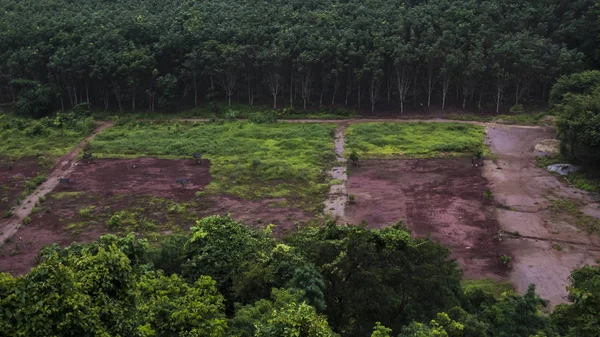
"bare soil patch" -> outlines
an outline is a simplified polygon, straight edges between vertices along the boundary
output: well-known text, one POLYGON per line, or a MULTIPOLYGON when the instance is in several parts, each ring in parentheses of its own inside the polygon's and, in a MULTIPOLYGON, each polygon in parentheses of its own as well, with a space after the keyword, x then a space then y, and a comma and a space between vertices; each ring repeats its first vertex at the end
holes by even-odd
POLYGON ((512 266, 509 279, 519 292, 525 292, 530 284, 535 284, 541 297, 550 301, 551 306, 566 302, 568 278, 572 270, 585 264, 595 264, 596 259, 600 258, 600 239, 594 235, 590 235, 576 224, 581 221, 571 215, 578 210, 564 211, 556 208, 556 203, 560 203, 581 206, 584 211, 597 208, 597 204, 589 193, 567 186, 558 178, 536 165, 535 156, 542 153, 536 151, 535 146, 543 140, 553 138, 556 132, 551 128, 528 129, 499 126, 491 126, 486 129, 491 150, 497 157, 497 161, 484 167, 483 174, 489 181, 497 203, 503 206, 497 210, 497 215, 502 231, 514 234, 505 236, 499 247, 512 257, 512 266))
POLYGON ((66 191, 84 191, 90 193, 106 195, 132 194, 136 195, 149 194, 159 197, 177 200, 186 200, 193 196, 195 192, 203 189, 212 179, 209 172, 210 163, 205 160, 199 163, 193 160, 170 160, 151 158, 138 158, 134 159, 100 159, 89 162, 79 161, 71 174, 67 178, 71 179, 69 184, 59 184, 55 191, 61 192, 66 191), (189 182, 185 188, 176 180, 185 179, 189 182))
POLYGON ((453 256, 462 265, 466 278, 499 278, 505 274, 505 269, 498 264, 497 254, 502 254, 494 237, 498 229, 498 223, 494 215, 494 206, 483 196, 488 182, 481 174, 481 169, 472 167, 469 157, 448 159, 378 160, 369 160, 361 161, 361 166, 349 168, 348 193, 356 196, 356 203, 346 207, 346 218, 352 223, 367 221, 370 227, 379 229, 403 219, 416 236, 431 235, 432 239, 450 248, 453 256))
POLYGON ((13 207, 20 195, 25 189, 25 181, 28 179, 33 178, 45 170, 39 162, 37 158, 33 157, 26 157, 15 160, 12 160, 6 157, 0 157, 0 217, 2 217, 6 211, 13 207))
POLYGON ((196 220, 206 216, 230 214, 233 218, 255 228, 263 228, 270 224, 276 224, 272 232, 278 237, 313 219, 314 215, 290 206, 286 199, 245 200, 228 196, 204 193, 196 194, 212 180, 209 161, 198 164, 192 160, 166 160, 150 158, 135 159, 103 159, 88 163, 79 161, 74 165, 71 173, 64 177, 72 181, 68 184, 59 184, 35 210, 30 216, 31 222, 20 226, 15 234, 0 250, 0 272, 9 272, 15 275, 27 273, 36 263, 39 251, 45 246, 55 243, 65 246, 75 242, 83 243, 96 240, 102 235, 108 233, 123 234, 133 232, 154 242, 169 233, 189 230, 196 220), (121 225, 115 226, 110 224, 110 219, 116 214, 122 214, 121 225), (176 179, 186 179, 190 182, 185 190, 176 179))

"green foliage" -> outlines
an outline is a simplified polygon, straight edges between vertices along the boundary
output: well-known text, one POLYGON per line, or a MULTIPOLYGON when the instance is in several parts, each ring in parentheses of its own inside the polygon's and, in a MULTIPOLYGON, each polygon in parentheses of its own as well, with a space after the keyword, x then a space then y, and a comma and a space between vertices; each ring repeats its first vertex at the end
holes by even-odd
POLYGON ((459 281, 461 276, 455 260, 450 260, 448 250, 426 239, 413 239, 409 231, 400 223, 382 230, 368 230, 361 226, 340 226, 330 223, 326 227, 318 228, 308 227, 289 238, 290 244, 299 248, 319 269, 325 280, 327 309, 325 311, 332 326, 343 335, 367 335, 377 321, 398 331, 402 325, 416 319, 422 319, 458 304, 461 294, 459 281), (406 274, 405 270, 411 270, 410 275, 406 274))
POLYGON ((78 118, 71 114, 57 116, 58 125, 55 121, 47 117, 37 120, 18 118, 4 118, 0 119, 0 155, 11 157, 33 156, 42 155, 61 156, 67 153, 96 127, 94 120, 88 117, 78 118))
POLYGON ((576 74, 562 78, 553 90, 553 102, 557 118, 556 122, 558 137, 561 141, 561 154, 571 160, 579 161, 595 168, 600 160, 600 72, 595 71, 576 74))
POLYGON ((17 88, 18 92, 17 97, 17 101, 15 105, 15 112, 21 116, 27 116, 37 118, 47 115, 52 101, 50 88, 36 81, 32 81, 20 79, 16 79, 11 82, 12 85, 17 88))
POLYGON ((314 210, 320 206, 329 188, 324 170, 334 159, 332 136, 333 125, 280 123, 274 124, 257 124, 244 122, 219 124, 205 123, 167 123, 133 122, 123 125, 114 127, 102 133, 91 142, 90 148, 97 156, 105 157, 156 156, 170 158, 189 158, 192 153, 200 152, 211 164, 211 173, 215 180, 205 188, 209 192, 218 192, 249 199, 276 198, 286 197, 294 199, 299 206, 314 210))
POLYGON ((227 300, 230 307, 237 297, 233 288, 236 281, 245 271, 250 264, 261 257, 270 244, 268 237, 235 222, 229 217, 211 216, 198 221, 196 226, 191 228, 192 234, 190 239, 185 245, 185 261, 182 267, 182 274, 185 278, 194 281, 203 275, 211 276, 217 283, 217 287, 227 300))
POLYGON ((380 322, 376 322, 376 324, 374 328, 373 327, 373 332, 371 335, 371 337, 391 337, 390 333, 391 335, 392 330, 382 325, 381 324, 380 322))
POLYGON ((586 266, 573 271, 570 277, 571 284, 568 288, 571 305, 559 305, 551 316, 553 322, 561 336, 570 337, 587 337, 596 336, 600 330, 600 316, 598 310, 600 307, 600 266, 586 266))
POLYGON ((151 261, 156 269, 161 270, 167 275, 177 274, 181 274, 181 266, 185 260, 185 245, 189 238, 187 234, 179 233, 172 234, 163 239, 159 245, 151 249, 150 254, 151 261))
POLYGON ((79 216, 83 218, 90 218, 92 214, 92 213, 96 207, 94 206, 88 206, 78 211, 79 216))
POLYGON ((273 111, 265 111, 263 112, 257 112, 250 115, 249 114, 248 120, 250 123, 259 124, 267 124, 276 123, 277 121, 277 116, 275 112, 273 111))
POLYGON ((488 188, 486 188, 486 190, 484 192, 484 196, 487 200, 492 201, 493 201, 494 197, 494 193, 488 188))
POLYGON ((331 337, 338 336, 330 328, 325 317, 317 314, 314 308, 305 303, 300 302, 299 294, 294 294, 284 290, 277 289, 272 290, 271 300, 263 299, 253 304, 238 309, 234 318, 230 320, 231 329, 230 336, 249 337, 253 336, 260 337, 298 336, 301 337, 331 337))
POLYGON ((359 161, 359 156, 356 150, 352 150, 348 158, 351 164, 354 165, 358 165, 359 161))
POLYGON ((189 285, 177 275, 164 276, 159 273, 147 273, 140 278, 137 285, 140 295, 140 302, 137 309, 146 324, 144 328, 152 331, 154 336, 192 336, 196 337, 211 336, 223 336, 227 327, 224 311, 223 298, 218 292, 215 286, 215 282, 208 276, 203 276, 197 279, 193 284, 189 285))
POLYGON ((355 151, 365 157, 393 157, 397 156, 420 157, 437 157, 443 155, 462 155, 484 150, 485 131, 483 127, 472 125, 449 123, 361 123, 349 126, 345 134, 347 148, 350 152, 355 151))
POLYGON ((568 94, 575 95, 588 95, 592 93, 594 89, 600 87, 600 71, 596 70, 591 70, 569 75, 561 76, 553 86, 550 92, 550 104, 561 104, 568 94))
POLYGON ((513 106, 512 106, 509 111, 510 113, 517 114, 522 113, 524 112, 524 108, 522 104, 518 104, 513 106))
POLYGON ((511 284, 506 282, 499 282, 494 280, 488 279, 476 279, 471 280, 463 280, 461 284, 467 297, 472 297, 476 292, 481 291, 485 293, 490 294, 495 298, 500 298, 503 293, 510 292, 514 292, 513 288, 511 284))

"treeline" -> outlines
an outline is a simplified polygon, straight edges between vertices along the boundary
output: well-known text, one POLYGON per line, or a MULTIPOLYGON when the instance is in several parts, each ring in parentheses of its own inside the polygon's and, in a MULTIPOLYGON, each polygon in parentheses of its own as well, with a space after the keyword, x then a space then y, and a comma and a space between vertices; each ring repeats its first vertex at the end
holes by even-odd
POLYGON ((0 102, 17 102, 17 111, 41 116, 52 108, 68 108, 84 101, 105 109, 137 110, 174 109, 177 105, 198 104, 215 98, 255 103, 301 107, 341 104, 375 107, 380 102, 395 102, 402 114, 406 106, 426 109, 430 105, 499 110, 531 101, 546 101, 548 90, 559 75, 600 64, 598 45, 600 9, 595 1, 536 0, 386 1, 297 0, 275 1, 225 0, 189 1, 178 0, 140 1, 4 0, 0 4, 0 102))
POLYGON ((61 248, 55 245, 44 248, 39 256, 40 262, 29 274, 17 278, 0 273, 0 330, 3 336, 211 336, 326 337, 330 336, 471 337, 586 337, 599 336, 600 319, 597 313, 600 296, 600 268, 587 266, 573 272, 569 289, 571 304, 558 306, 551 315, 540 314, 545 303, 536 295, 533 285, 523 297, 509 291, 495 296, 484 288, 461 286, 461 272, 447 249, 425 238, 412 238, 410 232, 400 223, 382 230, 370 230, 360 226, 338 226, 332 223, 319 227, 306 227, 281 241, 271 238, 270 229, 255 231, 226 217, 213 216, 200 220, 189 234, 175 234, 152 246, 132 234, 122 239, 109 234, 94 243, 61 248))
POLYGON ((600 165, 600 71, 592 70, 561 77, 553 87, 551 91, 550 102, 553 111, 557 117, 557 129, 558 137, 561 141, 561 152, 564 157, 573 161, 578 164, 582 164, 595 169, 594 175, 598 176, 598 169, 600 165))

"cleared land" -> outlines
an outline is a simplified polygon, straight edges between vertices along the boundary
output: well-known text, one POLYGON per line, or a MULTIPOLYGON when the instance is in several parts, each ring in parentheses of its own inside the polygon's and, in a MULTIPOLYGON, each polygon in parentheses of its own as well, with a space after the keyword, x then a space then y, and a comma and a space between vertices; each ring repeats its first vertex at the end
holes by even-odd
MULTIPOLYGON (((600 257, 600 238, 590 234, 600 228, 598 205, 590 194, 567 186, 563 181, 536 165, 534 145, 555 135, 552 129, 487 125, 487 146, 485 125, 449 123, 389 123, 364 121, 310 122, 260 125, 243 122, 222 123, 188 122, 130 122, 105 130, 88 147, 100 159, 76 162, 77 148, 53 170, 54 180, 47 187, 54 190, 35 207, 18 232, 2 249, 0 269, 18 274, 27 272, 35 263, 38 251, 46 244, 90 241, 107 232, 123 234, 131 231, 157 241, 165 234, 188 229, 198 218, 206 215, 231 213, 233 217, 258 228, 275 222, 275 234, 280 235, 312 220, 321 210, 329 189, 333 185, 330 200, 339 201, 341 219, 353 224, 366 220, 371 227, 380 228, 402 220, 419 236, 430 235, 432 239, 448 246, 465 270, 466 277, 508 280, 522 293, 530 283, 536 284, 539 293, 554 305, 565 301, 567 278, 571 270, 586 263, 594 264, 600 257), (494 161, 489 160, 484 167, 471 167, 471 154, 482 150, 493 154, 494 161), (347 181, 343 162, 353 150, 359 154, 360 166, 349 166, 347 181), (70 184, 56 184, 58 175, 72 179, 70 184), (512 258, 508 266, 498 261, 501 255, 512 258), (192 159, 191 153, 203 153, 202 161, 192 159), (185 187, 177 183, 178 178, 190 181, 185 187), (328 176, 328 170, 339 172, 339 176, 328 176), (351 194, 355 203, 344 204, 351 194), (337 140, 334 148, 334 131, 337 127, 337 140)), ((1 179, 23 180, 36 174, 34 158, 29 157, 11 167, 0 166, 1 179)))
POLYGON ((506 269, 498 263, 498 254, 502 255, 495 238, 499 229, 492 203, 483 196, 489 181, 481 176, 481 169, 471 166, 470 158, 463 157, 451 159, 367 160, 349 170, 348 193, 355 196, 356 202, 346 207, 346 215, 350 223, 368 222, 370 227, 379 229, 403 219, 416 236, 431 235, 432 239, 450 248, 454 257, 459 261, 465 272, 466 278, 498 278, 506 275, 506 269))
POLYGON ((224 194, 249 200, 276 198, 284 198, 295 205, 310 211, 318 210, 326 196, 329 187, 326 170, 335 160, 333 137, 335 126, 315 123, 307 124, 284 123, 270 124, 254 124, 245 122, 225 123, 168 123, 132 122, 127 124, 116 126, 99 135, 89 146, 96 156, 107 158, 150 157, 175 159, 184 158, 192 158, 192 153, 201 153, 204 159, 211 161, 210 172, 214 180, 204 189, 208 192, 224 194))
POLYGON ((360 160, 360 166, 349 166, 348 194, 355 198, 355 202, 346 207, 346 219, 352 223, 368 222, 371 227, 380 228, 403 220, 416 236, 431 235, 432 239, 449 247, 453 255, 462 264, 467 278, 499 278, 506 274, 506 269, 498 263, 499 252, 496 238, 498 227, 492 202, 484 196, 488 182, 481 174, 481 168, 471 166, 471 156, 474 152, 485 151, 485 130, 482 126, 451 123, 367 123, 348 126, 346 152, 355 151, 363 158, 388 158, 360 160), (456 157, 443 159, 434 157, 456 157))
POLYGON ((0 219, 10 217, 14 212, 13 208, 19 204, 41 184, 46 180, 46 176, 54 166, 58 158, 65 155, 71 150, 96 128, 95 122, 91 119, 85 118, 77 119, 73 118, 51 119, 47 118, 36 120, 16 118, 0 115, 0 219))
POLYGON ((326 197, 329 184, 326 172, 335 158, 333 150, 333 125, 305 124, 287 124, 259 125, 247 123, 212 124, 208 123, 131 123, 104 130, 88 147, 99 158, 91 161, 83 160, 73 163, 65 178, 70 178, 69 184, 60 184, 34 208, 33 213, 8 244, 3 247, 0 259, 0 269, 16 274, 25 273, 35 264, 37 254, 44 245, 55 243, 65 245, 73 241, 83 242, 95 240, 100 234, 134 232, 157 241, 163 234, 190 229, 200 217, 216 214, 230 214, 236 219, 257 227, 264 227, 270 223, 275 223, 274 234, 280 235, 314 218, 326 197), (203 160, 192 159, 192 153, 203 153, 203 160), (176 181, 181 179, 189 182, 183 186, 176 181))

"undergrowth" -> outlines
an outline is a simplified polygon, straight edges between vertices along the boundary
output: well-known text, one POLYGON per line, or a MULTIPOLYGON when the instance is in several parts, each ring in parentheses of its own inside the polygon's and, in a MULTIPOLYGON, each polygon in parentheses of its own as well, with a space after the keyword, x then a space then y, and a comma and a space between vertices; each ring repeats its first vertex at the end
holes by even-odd
POLYGON ((503 282, 497 281, 490 279, 474 279, 470 280, 466 279, 461 281, 465 293, 468 293, 476 291, 480 289, 486 293, 492 294, 494 297, 499 298, 501 297, 503 293, 509 292, 513 292, 514 290, 512 286, 509 282, 503 282))
POLYGON ((189 123, 171 122, 159 123, 138 121, 116 126, 98 135, 89 146, 95 156, 116 158, 123 157, 138 157, 183 158, 192 159, 192 153, 202 153, 204 159, 210 160, 211 166, 210 171, 214 179, 206 188, 206 192, 223 193, 247 199, 278 198, 287 198, 299 206, 311 210, 317 209, 326 196, 329 187, 326 170, 336 160, 333 148, 333 132, 336 125, 288 123, 258 124, 243 122, 201 123, 189 123))
POLYGON ((353 124, 347 128, 345 137, 346 141, 346 154, 355 151, 362 157, 380 158, 404 156, 409 157, 430 157, 464 155, 470 155, 479 151, 487 151, 484 144, 485 136, 485 129, 480 126, 454 123, 386 123, 379 122, 375 123, 367 123, 353 124))
POLYGON ((10 157, 38 156, 42 155, 61 156, 69 152, 73 147, 84 139, 89 133, 95 129, 95 123, 93 119, 88 117, 76 117, 73 113, 67 114, 59 114, 54 117, 46 117, 38 120, 14 117, 6 115, 0 115, 0 155, 10 157))

